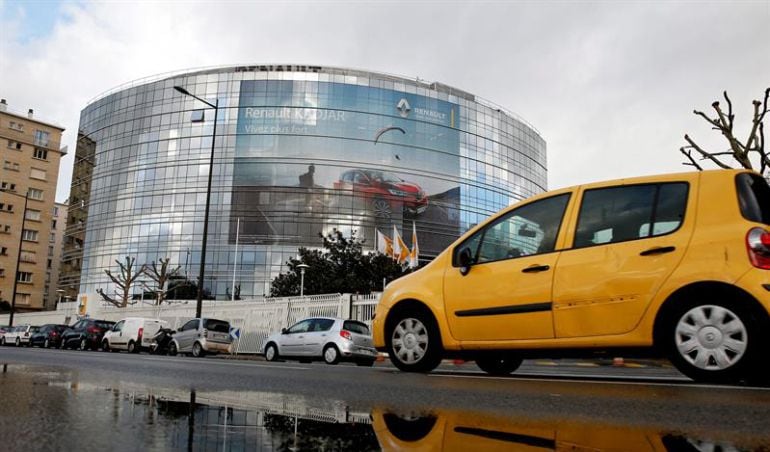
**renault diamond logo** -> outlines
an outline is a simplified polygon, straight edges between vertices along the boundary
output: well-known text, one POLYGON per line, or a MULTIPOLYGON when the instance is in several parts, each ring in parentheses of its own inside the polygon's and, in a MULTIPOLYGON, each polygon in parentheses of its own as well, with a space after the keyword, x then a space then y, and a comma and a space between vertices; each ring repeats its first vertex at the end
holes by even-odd
POLYGON ((408 102, 405 98, 402 98, 398 103, 396 108, 399 112, 400 114, 403 118, 407 118, 408 115, 411 110, 411 108, 408 102))

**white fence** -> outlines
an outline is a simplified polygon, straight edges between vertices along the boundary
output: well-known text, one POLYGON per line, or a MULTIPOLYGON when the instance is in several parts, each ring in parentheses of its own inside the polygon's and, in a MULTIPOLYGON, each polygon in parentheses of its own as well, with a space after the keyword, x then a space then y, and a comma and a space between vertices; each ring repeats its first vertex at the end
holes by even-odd
MULTIPOLYGON (((234 342, 233 353, 259 353, 266 337, 270 334, 290 325, 303 318, 313 316, 331 316, 358 320, 370 325, 373 312, 379 298, 379 293, 368 295, 336 294, 262 299, 255 301, 203 301, 202 311, 204 316, 229 321, 232 327, 240 330, 240 337, 234 342)), ((127 317, 137 317, 158 318, 167 321, 170 327, 177 328, 190 319, 195 318, 195 300, 182 302, 165 303, 159 306, 133 306, 122 308, 100 306, 89 316, 114 322, 127 317)), ((47 323, 72 324, 78 318, 76 314, 77 303, 61 303, 57 311, 33 313, 17 313, 14 317, 14 325, 28 324, 39 325, 47 323)), ((0 316, 0 324, 8 324, 8 315, 4 314, 0 316)))

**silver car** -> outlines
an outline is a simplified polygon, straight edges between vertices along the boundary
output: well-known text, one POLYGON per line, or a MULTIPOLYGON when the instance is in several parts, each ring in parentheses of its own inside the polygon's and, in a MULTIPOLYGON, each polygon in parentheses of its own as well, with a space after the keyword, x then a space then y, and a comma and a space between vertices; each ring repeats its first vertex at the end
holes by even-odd
POLYGON ((377 353, 373 345, 371 333, 367 325, 359 321, 328 317, 312 317, 300 321, 288 328, 284 328, 281 332, 270 335, 265 341, 263 350, 265 357, 268 361, 275 361, 282 358, 293 359, 306 362, 322 359, 328 364, 336 364, 342 360, 355 362, 358 366, 372 366, 377 358, 377 353))
POLYGON ((195 357, 201 357, 208 353, 229 353, 232 340, 230 333, 230 324, 226 321, 214 319, 200 318, 196 318, 187 322, 177 330, 178 332, 173 335, 172 341, 169 345, 169 354, 172 355, 190 353, 195 357))

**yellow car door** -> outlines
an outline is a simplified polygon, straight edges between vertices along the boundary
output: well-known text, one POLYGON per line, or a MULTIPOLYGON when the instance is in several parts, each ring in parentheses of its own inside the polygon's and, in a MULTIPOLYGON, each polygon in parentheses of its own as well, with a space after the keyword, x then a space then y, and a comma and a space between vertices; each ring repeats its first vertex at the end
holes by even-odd
POLYGON ((572 241, 571 248, 562 251, 555 273, 553 294, 555 331, 557 338, 581 337, 628 333, 637 325, 653 297, 684 256, 694 222, 693 215, 687 215, 688 199, 695 196, 696 189, 681 179, 662 183, 592 187, 579 193, 581 200, 575 227, 569 230, 567 239, 572 241))
POLYGON ((556 245, 564 214, 570 198, 569 192, 533 201, 509 211, 492 220, 454 248, 452 266, 447 267, 444 277, 444 298, 448 323, 453 337, 462 341, 491 341, 553 337, 552 286, 554 271, 559 256, 556 245))

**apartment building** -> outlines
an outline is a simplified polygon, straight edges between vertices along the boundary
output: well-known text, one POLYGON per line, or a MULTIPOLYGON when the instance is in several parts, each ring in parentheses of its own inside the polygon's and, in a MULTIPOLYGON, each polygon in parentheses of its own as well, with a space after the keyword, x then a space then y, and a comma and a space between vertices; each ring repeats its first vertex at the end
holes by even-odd
POLYGON ((54 310, 60 298, 64 296, 63 291, 59 291, 58 283, 60 272, 63 243, 67 222, 68 203, 56 203, 54 207, 51 223, 51 232, 49 236, 45 286, 44 291, 44 310, 54 310))
POLYGON ((66 154, 66 149, 60 149, 63 127, 35 118, 32 108, 25 114, 12 111, 3 98, 0 102, 0 185, 0 300, 12 303, 15 286, 15 307, 17 311, 44 310, 49 246, 52 230, 57 182, 61 157, 66 154))

